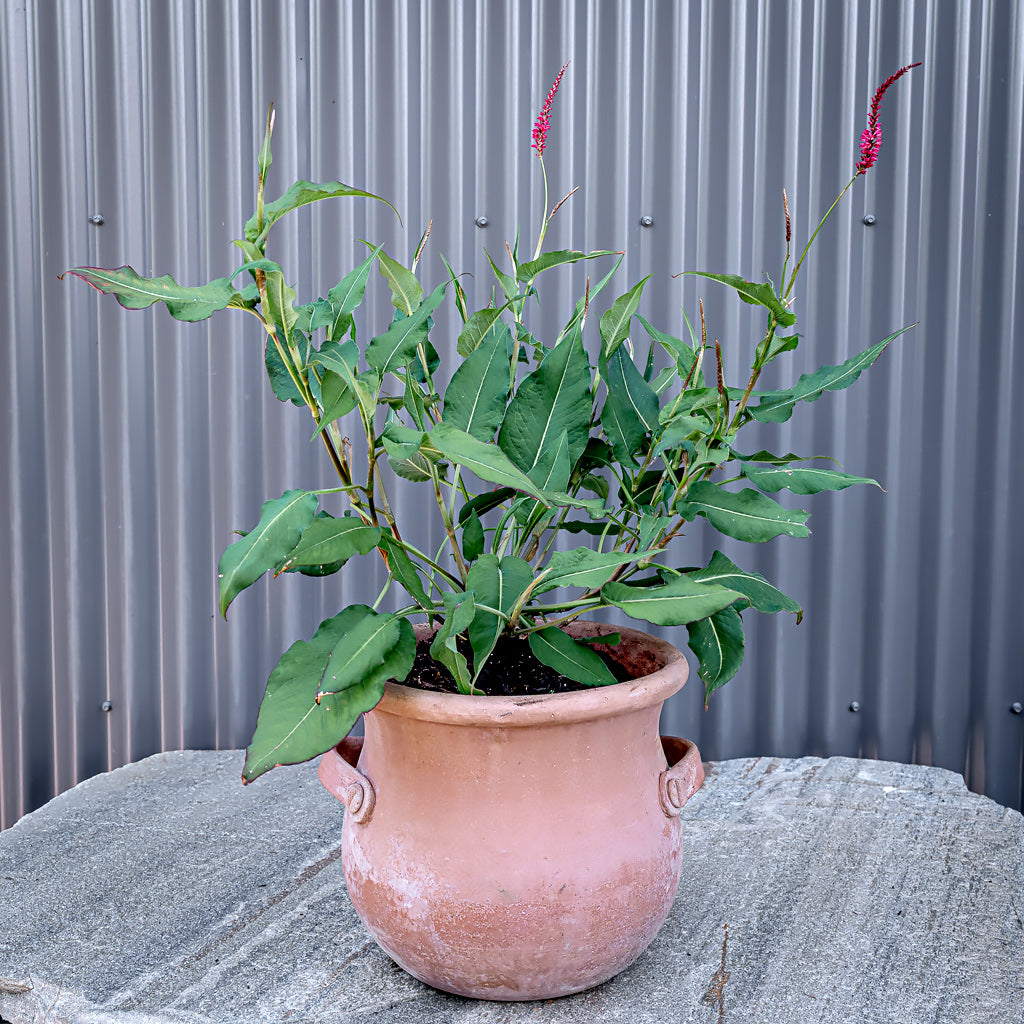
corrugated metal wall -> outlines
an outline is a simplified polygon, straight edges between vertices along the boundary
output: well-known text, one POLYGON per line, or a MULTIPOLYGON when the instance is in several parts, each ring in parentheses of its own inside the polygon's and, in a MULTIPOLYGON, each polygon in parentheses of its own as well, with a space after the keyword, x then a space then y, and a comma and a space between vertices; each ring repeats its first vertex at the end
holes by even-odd
MULTIPOLYGON (((253 204, 255 157, 269 100, 279 108, 272 195, 299 176, 350 181, 392 198, 404 216, 403 230, 385 209, 346 201, 280 226, 274 252, 311 298, 336 282, 372 239, 403 256, 433 217, 426 279, 441 280, 440 252, 489 288, 482 247, 499 254, 517 226, 535 232, 541 187, 529 142, 531 121, 558 66, 573 59, 555 106, 547 158, 554 195, 582 186, 548 234, 553 244, 627 249, 619 292, 658 267, 641 311, 676 334, 701 293, 728 365, 738 368, 752 341, 751 318, 714 285, 668 276, 684 269, 776 274, 781 261, 781 187, 790 193, 796 239, 803 239, 851 172, 871 90, 892 70, 915 59, 926 62, 885 97, 882 158, 823 232, 796 301, 805 341, 777 381, 849 355, 907 322, 922 321, 850 391, 828 396, 763 438, 778 450, 836 453, 848 471, 876 477, 887 487, 809 498, 813 539, 725 550, 776 579, 808 609, 804 624, 763 617, 750 630, 745 668, 705 713, 693 684, 668 709, 666 729, 693 736, 708 759, 754 754, 849 754, 938 764, 965 773, 971 787, 1013 806, 1021 802, 1024 717, 1009 710, 1024 694, 1020 608, 1022 488, 1013 401, 1024 383, 1017 340, 1022 322, 1021 148, 1024 87, 1024 10, 1017 1, 593 0, 247 3, 240 0, 9 0, 0 9, 0 275, 4 283, 0 537, 10 555, 0 592, 0 819, 4 825, 80 779, 165 748, 243 746, 268 672, 285 646, 345 602, 374 597, 380 578, 282 579, 243 595, 226 624, 215 616, 215 562, 234 529, 251 525, 262 500, 293 486, 328 486, 329 478, 302 414, 271 399, 263 377, 259 333, 239 314, 189 327, 156 312, 130 313, 59 273, 72 264, 123 264, 196 284, 238 265, 231 245, 253 204)), ((566 273, 543 293, 552 322, 560 322, 582 287, 582 272, 566 273)), ((716 540, 696 534, 684 563, 708 557, 716 540)), ((453 354, 453 334, 440 322, 433 341, 453 354)), ((403 489, 399 509, 417 519, 417 497, 403 489)), ((370 306, 387 315, 380 282, 370 306)))

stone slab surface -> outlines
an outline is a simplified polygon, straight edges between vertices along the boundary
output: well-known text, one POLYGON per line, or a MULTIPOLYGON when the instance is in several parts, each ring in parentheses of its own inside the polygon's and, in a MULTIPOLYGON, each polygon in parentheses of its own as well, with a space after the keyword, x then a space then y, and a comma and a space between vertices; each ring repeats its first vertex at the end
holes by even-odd
POLYGON ((682 1024, 1017 1024, 1024 1021, 1024 818, 968 791, 959 776, 936 769, 848 759, 751 759, 708 764, 708 781, 683 812, 687 854, 677 902, 663 931, 636 965, 599 989, 559 1000, 519 1004, 476 1002, 436 992, 405 975, 367 938, 346 896, 339 854, 341 807, 319 786, 313 765, 278 769, 249 788, 240 786, 241 752, 166 753, 89 780, 0 834, 0 1020, 14 1024, 388 1024, 667 1022, 682 1024))

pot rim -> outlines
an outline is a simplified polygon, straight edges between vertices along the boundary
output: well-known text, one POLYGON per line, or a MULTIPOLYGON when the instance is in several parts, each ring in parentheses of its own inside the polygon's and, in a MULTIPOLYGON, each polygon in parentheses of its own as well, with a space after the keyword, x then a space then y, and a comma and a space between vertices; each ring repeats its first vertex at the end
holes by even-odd
MULTIPOLYGON (((635 629, 596 622, 576 620, 565 630, 576 637, 593 637, 615 632, 620 633, 622 645, 627 648, 642 647, 661 666, 654 671, 626 682, 563 693, 504 697, 471 695, 430 691, 391 682, 385 684, 383 697, 370 714, 383 713, 425 721, 468 726, 516 727, 543 724, 561 724, 614 716, 662 703, 682 688, 688 676, 688 663, 680 650, 667 641, 635 629)), ((415 626, 418 639, 431 632, 425 624, 415 626)))

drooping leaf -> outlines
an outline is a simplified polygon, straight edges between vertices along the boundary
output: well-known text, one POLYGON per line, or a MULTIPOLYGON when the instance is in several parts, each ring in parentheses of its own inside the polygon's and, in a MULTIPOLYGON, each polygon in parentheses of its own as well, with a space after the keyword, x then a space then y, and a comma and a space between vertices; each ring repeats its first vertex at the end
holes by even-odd
POLYGON ((416 429, 406 427, 395 421, 387 423, 381 435, 381 439, 388 455, 395 459, 406 459, 420 451, 421 447, 426 436, 424 432, 416 429))
POLYGON ((287 191, 276 200, 265 204, 263 231, 258 229, 256 216, 251 217, 245 226, 245 238, 250 242, 260 245, 266 238, 273 224, 288 213, 305 205, 324 199, 340 197, 363 197, 382 202, 398 214, 394 207, 384 199, 369 192, 351 187, 340 182, 315 183, 300 179, 293 183, 287 191))
POLYGON ((600 333, 602 342, 601 351, 602 359, 608 360, 628 336, 632 316, 637 311, 644 286, 652 275, 647 275, 630 290, 616 299, 611 306, 602 316, 600 322, 600 333))
POLYGON ((460 356, 467 357, 481 345, 498 335, 502 334, 509 336, 508 328, 500 318, 501 308, 488 307, 472 313, 466 321, 457 341, 457 351, 460 356))
POLYGON ((484 442, 489 442, 493 437, 504 416, 510 378, 509 369, 508 332, 506 327, 504 333, 494 332, 472 351, 455 373, 446 391, 442 421, 484 442))
POLYGON ((369 680, 379 675, 381 684, 389 677, 382 672, 388 656, 401 639, 400 622, 406 621, 391 615, 380 614, 370 610, 357 622, 352 625, 333 647, 324 666, 317 694, 318 698, 336 694, 359 682, 369 680))
POLYGON ((270 500, 263 504, 259 523, 244 536, 226 549, 220 560, 218 571, 220 613, 226 617, 227 609, 237 594, 281 563, 297 544, 302 534, 312 521, 318 504, 317 494, 299 490, 289 490, 277 499, 270 500))
POLYGON ((217 311, 228 307, 233 300, 241 299, 228 277, 214 280, 203 286, 190 287, 177 284, 170 275, 154 278, 141 277, 132 267, 126 265, 118 268, 79 267, 73 268, 60 275, 60 279, 69 274, 79 277, 99 291, 113 295, 120 305, 128 309, 144 309, 159 301, 164 303, 173 318, 186 322, 202 321, 217 311))
POLYGON ((392 293, 392 304, 407 317, 411 317, 418 308, 423 298, 424 293, 423 288, 413 272, 389 256, 378 248, 378 259, 381 273, 388 282, 392 293))
POLYGON ((314 433, 313 438, 329 425, 355 408, 358 403, 356 396, 340 375, 325 369, 322 374, 319 387, 319 397, 323 411, 314 433))
POLYGON ((662 585, 646 587, 613 582, 606 584, 601 591, 601 597, 633 618, 661 625, 681 625, 709 616, 743 598, 739 592, 713 584, 698 583, 685 576, 679 576, 662 585))
POLYGON ((366 363, 382 376, 387 372, 392 372, 408 364, 415 354, 417 346, 426 340, 429 327, 430 314, 438 307, 444 298, 446 282, 437 287, 426 300, 422 301, 411 315, 395 320, 385 333, 371 339, 365 354, 366 363))
POLYGON ((786 390, 763 393, 758 406, 747 407, 755 419, 764 422, 783 422, 789 419, 796 404, 802 401, 812 402, 820 398, 824 391, 840 390, 848 387, 858 379, 861 373, 873 363, 893 340, 915 325, 911 325, 898 331, 839 365, 822 367, 812 373, 802 375, 794 386, 786 390))
POLYGON ((248 749, 242 778, 247 784, 274 766, 304 762, 332 748, 348 734, 360 714, 371 709, 381 698, 386 678, 404 679, 411 668, 415 652, 415 638, 411 624, 400 619, 398 639, 376 671, 338 693, 316 700, 325 667, 338 642, 373 610, 364 605, 355 605, 324 621, 309 641, 297 641, 285 652, 270 676, 260 708, 256 729, 248 749))
POLYGON ((442 421, 431 430, 430 438, 434 446, 451 462, 465 467, 484 480, 527 493, 541 500, 545 500, 545 495, 528 476, 516 467, 497 444, 484 442, 442 421))
POLYGON ((474 658, 473 681, 477 679, 493 649, 498 637, 505 626, 505 621, 498 615, 479 606, 484 605, 508 615, 515 604, 532 582, 533 572, 530 564, 515 556, 506 556, 500 559, 492 553, 485 553, 470 567, 466 580, 466 590, 473 592, 477 608, 468 631, 474 658))
POLYGON ((798 347, 801 335, 797 334, 780 337, 778 336, 774 337, 769 345, 764 358, 765 363, 772 361, 779 355, 785 352, 794 350, 798 347))
POLYGON ((796 316, 784 305, 769 282, 750 282, 737 275, 726 275, 695 271, 689 271, 685 273, 717 281, 733 288, 737 293, 740 299, 746 303, 760 305, 768 309, 775 317, 776 323, 784 327, 792 326, 796 321, 796 316))
POLYGON ((857 484, 870 484, 880 487, 877 481, 836 471, 807 467, 793 467, 789 465, 762 467, 747 465, 744 469, 744 476, 762 491, 775 492, 784 489, 800 495, 810 495, 826 490, 841 490, 857 484))
POLYGON ((790 612, 796 615, 799 624, 803 613, 801 606, 760 575, 741 569, 720 551, 716 551, 707 567, 687 573, 690 579, 702 583, 713 583, 740 592, 757 611, 764 613, 790 612))
POLYGON ((343 563, 355 555, 365 555, 376 547, 381 537, 381 529, 365 523, 356 517, 318 518, 313 519, 303 532, 298 542, 282 562, 279 570, 283 571, 302 566, 318 566, 328 564, 343 563))
POLYGON ((506 299, 510 301, 518 296, 518 289, 515 278, 500 270, 485 249, 484 251, 490 265, 495 276, 502 288, 503 293, 506 299))
POLYGON ((285 365, 273 337, 268 335, 265 350, 265 368, 275 397, 280 401, 285 402, 289 401, 298 406, 304 406, 305 402, 292 377, 285 365))
POLYGON ((692 520, 698 514, 706 517, 718 531, 742 541, 763 542, 782 534, 794 537, 809 536, 809 530, 804 524, 809 515, 806 511, 787 509, 755 490, 747 488, 739 492, 726 491, 715 483, 701 481, 691 486, 685 498, 676 504, 676 510, 685 520, 692 520))
POLYGON ((598 654, 586 646, 578 643, 557 627, 551 626, 528 634, 528 640, 531 651, 543 664, 569 678, 587 685, 598 686, 614 684, 619 681, 598 654))
POLYGON ((594 251, 589 253, 572 250, 561 250, 544 253, 535 260, 519 265, 517 277, 520 282, 531 282, 537 275, 546 270, 554 267, 611 255, 620 255, 616 252, 604 250, 594 251))
POLYGON ((535 470, 544 454, 557 440, 562 433, 566 432, 570 466, 574 465, 586 446, 589 436, 592 405, 590 367, 578 328, 547 353, 538 368, 522 381, 506 410, 498 436, 498 444, 514 464, 535 480, 535 470))
POLYGON ((633 455, 642 445, 647 434, 659 429, 659 406, 658 397, 643 378, 626 349, 620 345, 604 363, 603 370, 607 393, 606 401, 601 414, 601 423, 619 462, 630 466, 634 465, 633 455))
POLYGON ((735 607, 728 607, 708 617, 687 624, 689 646, 698 659, 699 675, 705 685, 705 706, 713 692, 733 677, 741 666, 744 654, 744 635, 741 617, 735 607))
POLYGON ((447 668, 454 678, 460 693, 470 693, 472 689, 469 671, 465 656, 458 650, 456 643, 457 636, 465 631, 473 620, 475 613, 474 597, 472 592, 455 593, 447 591, 441 593, 445 608, 445 616, 432 641, 430 649, 431 656, 447 668))
POLYGON ((463 528, 462 546, 464 558, 468 562, 472 562, 479 558, 483 552, 484 544, 484 532, 478 516, 472 511, 463 528))

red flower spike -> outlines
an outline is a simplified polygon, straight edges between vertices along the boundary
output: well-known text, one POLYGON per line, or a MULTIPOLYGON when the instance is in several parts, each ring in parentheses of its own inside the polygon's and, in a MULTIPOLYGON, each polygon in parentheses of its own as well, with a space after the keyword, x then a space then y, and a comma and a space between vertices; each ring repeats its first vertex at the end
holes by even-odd
POLYGON ((536 150, 539 157, 543 155, 546 144, 546 139, 550 124, 550 113, 552 102, 557 92, 564 73, 570 62, 566 61, 561 68, 548 92, 544 103, 535 121, 532 132, 532 147, 536 150))
POLYGON ((856 166, 857 174, 863 174, 876 163, 880 151, 882 140, 882 131, 879 121, 879 107, 882 98, 887 89, 901 77, 914 67, 920 66, 921 61, 904 67, 888 77, 875 92, 869 111, 868 126, 860 136, 860 147, 861 159, 856 166))

